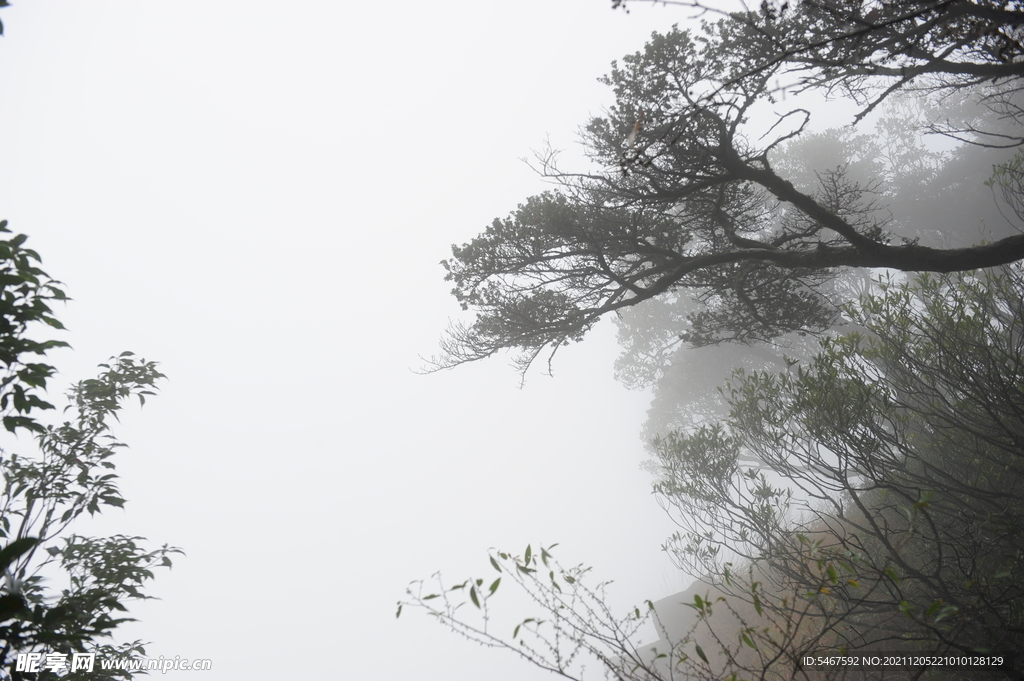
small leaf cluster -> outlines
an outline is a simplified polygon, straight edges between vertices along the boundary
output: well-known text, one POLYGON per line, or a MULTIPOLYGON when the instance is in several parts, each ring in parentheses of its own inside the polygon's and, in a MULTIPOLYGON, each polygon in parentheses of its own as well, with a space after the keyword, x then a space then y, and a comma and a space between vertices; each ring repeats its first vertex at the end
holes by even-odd
MULTIPOLYGON (((39 268, 40 256, 34 251, 23 246, 28 238, 24 235, 17 235, 0 239, 0 417, 6 430, 12 432, 22 429, 37 433, 43 432, 43 428, 30 413, 34 411, 54 408, 39 395, 45 390, 47 380, 54 374, 54 367, 34 359, 46 354, 51 349, 68 346, 67 342, 56 340, 38 341, 27 335, 28 328, 37 323, 58 330, 65 328, 54 315, 50 305, 52 301, 66 301, 67 297, 60 283, 51 279, 39 268)), ((0 237, 10 234, 6 219, 0 222, 0 237)))

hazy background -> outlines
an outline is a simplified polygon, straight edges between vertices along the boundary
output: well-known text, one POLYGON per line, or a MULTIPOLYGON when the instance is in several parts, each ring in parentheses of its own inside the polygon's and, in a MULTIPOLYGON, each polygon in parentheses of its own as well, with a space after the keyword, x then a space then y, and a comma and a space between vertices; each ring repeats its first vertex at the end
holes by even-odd
POLYGON ((161 598, 133 611, 143 621, 122 634, 153 641, 149 654, 213 659, 212 679, 549 679, 506 654, 480 650, 413 612, 394 620, 395 603, 409 581, 442 569, 453 581, 488 572, 485 550, 561 542, 560 558, 595 565, 597 576, 616 579, 615 608, 662 597, 687 585, 658 548, 672 528, 651 497, 638 433, 650 395, 628 392, 612 380, 613 329, 605 322, 584 344, 559 351, 553 380, 534 370, 524 387, 503 358, 428 377, 413 373, 457 310, 437 262, 544 185, 520 160, 546 141, 572 152, 577 128, 612 101, 597 79, 614 59, 641 48, 650 32, 686 18, 678 8, 636 7, 631 14, 610 11, 610 0, 537 0, 494 2, 156 2, 23 0, 0 12, 0 214, 43 255, 45 271, 65 282, 74 301, 58 311, 74 349, 53 354, 65 384, 94 374, 95 364, 127 348, 161 363, 170 380, 146 409, 129 408, 118 433, 132 447, 119 461, 128 508, 94 525, 92 532, 139 534, 187 550, 172 571, 160 573, 150 592, 161 598))

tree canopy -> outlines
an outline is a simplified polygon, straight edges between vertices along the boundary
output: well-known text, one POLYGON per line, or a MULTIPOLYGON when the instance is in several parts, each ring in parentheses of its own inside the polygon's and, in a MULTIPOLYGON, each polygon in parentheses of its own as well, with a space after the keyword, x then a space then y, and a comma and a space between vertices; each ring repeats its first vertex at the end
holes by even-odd
POLYGON ((1019 4, 984 0, 762 3, 759 10, 730 12, 693 0, 674 2, 711 16, 697 29, 654 34, 644 50, 623 59, 605 79, 617 102, 582 131, 591 167, 566 173, 551 152, 537 158, 555 189, 530 198, 443 261, 456 298, 475 318, 452 328, 434 365, 446 368, 512 349, 523 372, 543 353, 580 339, 603 316, 615 312, 626 354, 617 367, 620 379, 633 386, 687 382, 690 413, 658 430, 655 492, 680 529, 664 546, 678 566, 701 581, 688 591, 691 625, 670 635, 654 602, 617 614, 584 567, 559 567, 549 547, 490 552, 491 576, 449 584, 439 577, 411 584, 398 608, 418 608, 470 641, 509 650, 565 678, 580 679, 594 662, 609 677, 633 680, 891 678, 865 670, 807 667, 804 656, 858 651, 933 654, 1012 654, 999 669, 919 667, 897 671, 892 678, 1006 678, 1019 673, 1024 644, 1022 457, 1024 450, 1024 186, 1023 13, 1019 4), (672 361, 679 342, 723 353, 725 341, 774 344, 747 351, 717 400, 706 395, 712 372, 672 361), (855 128, 815 130, 811 110, 782 95, 816 93, 853 99, 855 128), (537 610, 505 631, 494 623, 495 602, 508 584, 525 591, 537 610), (657 643, 642 647, 636 639, 648 620, 663 634, 657 643), (951 149, 924 144, 922 133, 939 133, 961 144, 951 149))
MULTIPOLYGON (((808 668, 801 663, 805 655, 844 655, 857 651, 929 655, 1011 653, 1018 672, 1024 648, 1024 564, 1019 560, 1024 532, 1024 270, 1017 264, 994 272, 920 276, 916 281, 881 280, 878 293, 851 305, 848 313, 867 330, 821 340, 817 354, 780 371, 739 372, 724 390, 731 409, 727 418, 665 438, 657 444, 662 465, 656 492, 681 529, 665 546, 681 567, 704 580, 704 588, 691 589, 694 625, 677 638, 642 647, 636 639, 644 622, 662 617, 652 602, 622 615, 609 610, 603 586, 591 584, 585 568, 560 568, 546 549, 518 555, 492 551, 491 566, 498 574, 449 586, 440 580, 412 584, 402 605, 426 610, 444 625, 477 642, 510 650, 569 679, 585 679, 581 663, 596 662, 616 678, 647 681, 674 679, 784 679, 875 678, 843 668, 808 668), (490 625, 497 590, 509 582, 526 590, 538 610, 509 632, 490 625)), ((914 668, 912 679, 1008 678, 1009 665, 998 669, 914 668)))
POLYGON ((795 362, 784 372, 738 372, 726 391, 731 410, 727 419, 668 436, 659 443, 663 477, 655 489, 682 529, 669 543, 670 551, 690 571, 704 576, 728 593, 728 563, 756 565, 766 591, 780 595, 813 591, 825 563, 835 570, 814 597, 814 609, 800 614, 816 636, 801 645, 865 650, 1012 651, 1019 657, 1024 646, 1020 560, 1024 435, 1021 331, 1024 327, 1024 274, 1018 265, 994 272, 919 277, 915 283, 882 280, 880 294, 864 297, 850 312, 866 330, 823 340, 819 352, 807 362, 795 362))
MULTIPOLYGON (((741 1, 732 12, 724 5, 692 0, 612 0, 613 9, 637 2, 661 2, 727 18, 722 25, 733 46, 748 45, 741 53, 746 61, 738 63, 729 80, 738 80, 780 67, 787 77, 785 85, 776 85, 775 91, 803 92, 817 90, 844 95, 863 106, 858 120, 896 91, 912 85, 944 90, 968 88, 985 83, 1008 82, 1024 76, 1024 13, 1017 4, 987 0, 914 0, 837 2, 832 0, 764 1, 753 11, 741 1)), ((998 92, 991 103, 998 103, 1005 115, 1018 117, 1022 110, 998 92)), ((1021 142, 1020 136, 1010 136, 1005 141, 1021 142)))
MULTIPOLYGON (((183 551, 168 545, 149 550, 141 536, 90 537, 72 532, 76 523, 86 512, 91 516, 126 504, 119 488, 114 455, 125 445, 111 434, 111 422, 129 399, 154 395, 157 382, 164 377, 155 363, 124 352, 101 365, 98 377, 77 382, 68 392, 67 420, 55 426, 40 422, 40 413, 55 407, 42 398, 55 368, 43 360, 50 349, 69 346, 65 341, 35 338, 40 328, 63 329, 50 304, 68 299, 61 284, 42 271, 39 253, 25 247, 26 235, 11 235, 6 219, 0 221, 0 415, 5 432, 34 434, 39 450, 15 453, 7 443, 0 447, 0 679, 14 681, 101 681, 130 678, 147 671, 115 667, 145 652, 142 641, 116 642, 112 637, 118 626, 132 619, 125 614, 131 601, 152 598, 143 591, 158 567, 171 567, 171 557, 183 551)), ((0 9, 10 3, 0 0, 0 9)))
MULTIPOLYGON (((39 326, 62 329, 49 304, 66 298, 61 286, 40 269, 38 253, 24 247, 26 236, 16 235, 0 241, 0 411, 6 431, 33 433, 39 450, 14 452, 6 442, 0 450, 0 678, 14 680, 131 678, 135 670, 106 668, 103 664, 145 654, 142 641, 119 643, 111 639, 118 626, 131 619, 125 614, 130 601, 149 598, 143 589, 158 567, 170 567, 172 555, 182 552, 174 547, 146 548, 144 538, 131 536, 92 537, 74 533, 75 523, 85 514, 93 515, 124 506, 116 475, 115 455, 124 445, 111 434, 111 422, 129 399, 137 397, 142 404, 162 377, 155 364, 125 352, 101 365, 99 377, 78 382, 68 393, 67 420, 55 426, 40 422, 41 411, 54 408, 41 397, 55 368, 41 360, 49 349, 68 345, 62 341, 34 339, 39 326)), ((4 222, 0 222, 0 233, 9 233, 4 222)))
MULTIPOLYGON (((863 184, 874 183, 873 200, 885 205, 894 229, 927 245, 964 246, 980 238, 993 240, 1015 233, 1020 212, 1014 204, 1019 188, 1005 181, 1016 175, 1020 161, 1013 150, 996 150, 970 144, 928 148, 918 130, 919 121, 935 119, 937 106, 953 119, 973 112, 969 97, 945 97, 941 102, 900 93, 883 104, 868 126, 837 128, 806 134, 788 143, 774 158, 775 166, 801 190, 813 189, 818 181, 817 168, 843 166, 848 179, 863 184), (998 181, 993 181, 993 164, 996 164, 998 181)), ((646 440, 729 413, 717 387, 729 377, 731 367, 743 367, 749 370, 785 368, 784 357, 808 358, 818 347, 811 336, 793 332, 761 344, 721 344, 696 348, 682 341, 679 332, 688 328, 687 318, 697 309, 697 303, 683 289, 623 310, 614 319, 622 352, 615 365, 616 378, 629 388, 653 387, 654 395, 643 430, 646 440)), ((838 312, 829 333, 843 333, 858 327, 856 321, 843 313, 842 301, 854 300, 873 289, 870 269, 845 269, 819 291, 836 303, 838 312)), ((990 130, 1013 130, 992 111, 974 122, 990 130)))
MULTIPOLYGON (((911 272, 954 272, 1001 265, 1024 258, 1024 235, 1016 233, 993 242, 955 248, 923 245, 916 234, 929 229, 912 214, 891 215, 876 198, 877 185, 853 180, 845 163, 816 169, 816 186, 800 188, 776 163, 786 144, 810 134, 811 111, 778 100, 776 81, 799 77, 799 91, 849 92, 872 107, 897 88, 926 85, 947 94, 986 80, 978 106, 1003 111, 1011 132, 988 131, 1005 139, 1019 139, 1016 96, 1020 67, 1015 38, 1023 14, 964 2, 888 3, 877 11, 861 4, 865 26, 828 3, 804 2, 778 9, 732 15, 690 30, 654 34, 644 50, 624 58, 603 81, 613 89, 617 103, 585 127, 582 140, 593 167, 580 173, 561 171, 552 152, 540 156, 540 169, 558 187, 528 200, 443 261, 455 298, 475 316, 470 324, 453 324, 433 365, 439 369, 487 357, 505 349, 517 351, 516 365, 523 371, 542 353, 580 339, 603 316, 673 292, 690 297, 695 303, 679 336, 694 345, 771 340, 785 333, 825 329, 836 319, 837 304, 828 294, 828 285, 842 268, 888 268, 911 272)), ((924 124, 958 131, 982 142, 974 117, 958 123, 933 118, 924 124)), ((1019 165, 996 180, 1006 187, 1018 181, 1019 165)))

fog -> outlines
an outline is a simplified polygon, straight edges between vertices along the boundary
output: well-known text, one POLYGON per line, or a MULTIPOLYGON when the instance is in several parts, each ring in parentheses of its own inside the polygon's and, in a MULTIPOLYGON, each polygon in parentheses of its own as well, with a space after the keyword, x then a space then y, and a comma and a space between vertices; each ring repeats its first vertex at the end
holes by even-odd
POLYGON ((614 328, 604 323, 581 344, 559 351, 551 378, 533 369, 524 384, 502 358, 428 376, 417 373, 457 308, 438 264, 454 242, 462 243, 545 184, 520 160, 545 143, 571 150, 578 126, 611 100, 597 80, 612 60, 640 48, 651 31, 685 19, 676 9, 660 7, 613 13, 607 0, 430 3, 218 2, 201 4, 55 1, 5 7, 0 52, 0 198, 12 231, 28 234, 48 273, 65 283, 73 301, 57 311, 73 349, 51 354, 61 372, 54 390, 93 374, 96 364, 125 349, 158 361, 169 379, 145 409, 129 408, 116 432, 131 447, 118 461, 128 505, 78 531, 140 535, 184 548, 186 555, 151 585, 156 599, 131 610, 138 621, 118 636, 153 641, 147 654, 212 659, 211 679, 548 679, 511 656, 474 647, 421 616, 393 616, 407 583, 439 570, 459 580, 485 570, 487 548, 558 543, 561 559, 594 565, 599 577, 614 578, 613 608, 667 595, 687 585, 660 550, 670 523, 652 499, 639 432, 651 394, 628 391, 613 380, 614 328))

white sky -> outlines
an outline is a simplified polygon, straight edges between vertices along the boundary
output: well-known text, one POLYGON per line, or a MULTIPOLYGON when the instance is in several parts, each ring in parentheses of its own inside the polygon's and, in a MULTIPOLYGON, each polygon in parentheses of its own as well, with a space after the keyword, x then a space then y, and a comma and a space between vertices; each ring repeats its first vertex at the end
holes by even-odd
POLYGON ((553 380, 535 371, 520 391, 516 372, 500 359, 426 377, 411 372, 432 352, 448 318, 460 314, 437 262, 544 185, 520 160, 545 143, 572 149, 577 128, 611 100, 596 80, 614 59, 641 48, 649 32, 686 19, 679 9, 636 7, 631 14, 610 11, 610 0, 507 0, 503 2, 273 2, 225 0, 189 4, 119 0, 20 2, 0 12, 0 214, 42 254, 46 271, 66 283, 74 302, 59 311, 75 350, 52 355, 67 382, 91 376, 97 363, 127 348, 159 362, 170 379, 146 409, 130 408, 118 433, 132 448, 120 459, 127 510, 97 524, 97 531, 137 534, 185 548, 187 555, 151 585, 157 600, 133 611, 143 621, 122 634, 153 641, 149 654, 213 659, 212 679, 441 679, 453 681, 551 678, 503 653, 480 650, 412 612, 395 621, 394 608, 407 583, 442 568, 453 581, 488 573, 485 550, 562 542, 557 554, 615 580, 618 609, 685 587, 659 548, 672 527, 651 496, 638 434, 649 396, 627 392, 613 381, 614 335, 608 325, 557 356, 553 380))

